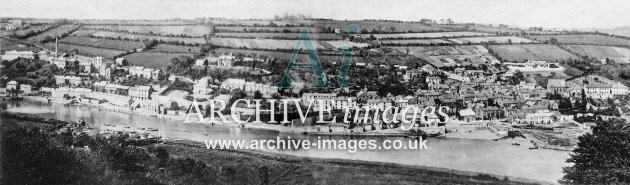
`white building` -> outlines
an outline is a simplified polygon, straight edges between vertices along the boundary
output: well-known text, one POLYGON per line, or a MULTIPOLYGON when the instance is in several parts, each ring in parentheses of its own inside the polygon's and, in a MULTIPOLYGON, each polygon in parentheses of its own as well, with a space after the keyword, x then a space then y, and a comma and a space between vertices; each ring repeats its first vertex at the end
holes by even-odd
POLYGON ((515 71, 528 72, 561 72, 565 70, 565 68, 556 63, 549 63, 545 61, 529 61, 525 63, 504 63, 508 69, 515 71))
POLYGON ((231 55, 222 55, 218 57, 217 65, 219 66, 228 67, 232 67, 233 65, 233 63, 236 58, 236 56, 229 54, 231 55))
POLYGON ((64 69, 67 65, 67 60, 64 58, 56 58, 52 57, 48 59, 50 63, 56 66, 60 69, 64 69))
POLYGON ((101 67, 101 65, 103 62, 103 58, 99 56, 100 57, 94 57, 92 60, 92 66, 96 67, 97 68, 101 67))
POLYGON ((129 88, 129 96, 134 99, 145 100, 146 100, 150 99, 150 95, 152 92, 152 88, 149 86, 135 86, 137 87, 133 87, 129 88))
POLYGON ((11 51, 6 51, 5 54, 0 57, 1 60, 11 61, 19 58, 34 59, 35 53, 31 51, 19 51, 13 50, 11 51))
POLYGON ((204 77, 197 81, 193 87, 193 94, 196 95, 205 95, 212 92, 212 90, 209 86, 209 80, 213 79, 210 77, 204 77))
POLYGON ((337 98, 337 94, 333 93, 304 93, 302 96, 301 103, 302 105, 307 106, 309 105, 310 101, 313 101, 313 109, 314 111, 322 109, 332 109, 337 104, 333 101, 332 103, 330 100, 334 100, 337 98), (319 101, 323 101, 324 104, 322 105, 319 104, 319 101))
POLYGON ((11 81, 6 84, 6 89, 7 91, 11 90, 18 89, 18 83, 15 81, 11 81))
POLYGON ((25 94, 28 94, 32 92, 32 86, 30 85, 22 84, 21 86, 20 84, 20 88, 19 86, 21 92, 25 94))
POLYGON ((221 88, 223 89, 227 89, 230 90, 239 89, 244 90, 246 82, 244 79, 233 79, 229 78, 231 79, 227 79, 221 84, 221 88))
POLYGON ((553 112, 545 111, 539 111, 535 113, 529 113, 525 115, 525 120, 527 123, 540 124, 549 124, 554 122, 555 120, 555 115, 553 112))
POLYGON ((126 59, 122 58, 118 58, 115 60, 115 64, 119 66, 124 66, 125 62, 126 64, 126 59))

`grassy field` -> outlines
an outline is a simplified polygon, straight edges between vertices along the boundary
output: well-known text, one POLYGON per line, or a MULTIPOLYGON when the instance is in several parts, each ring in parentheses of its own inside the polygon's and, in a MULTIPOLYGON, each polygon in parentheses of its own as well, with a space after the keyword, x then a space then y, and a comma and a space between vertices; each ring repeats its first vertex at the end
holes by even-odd
POLYGON ((77 36, 85 36, 90 35, 98 37, 109 38, 127 38, 133 40, 140 41, 151 40, 155 40, 167 42, 182 42, 186 44, 193 44, 191 45, 200 44, 206 44, 205 38, 180 38, 172 37, 152 36, 135 34, 115 32, 108 31, 88 30, 79 30, 71 34, 77 36))
MULTIPOLYGON (((301 33, 266 33, 244 32, 222 32, 220 33, 216 33, 215 36, 220 37, 224 37, 247 38, 256 38, 277 39, 298 39, 300 34, 301 33)), ((338 40, 342 39, 342 36, 340 35, 335 34, 331 33, 310 33, 309 35, 312 40, 338 40)))
POLYGON ((13 35, 20 37, 24 36, 31 32, 36 32, 34 33, 41 32, 52 27, 54 25, 48 24, 45 24, 41 25, 31 26, 25 29, 15 30, 10 30, 12 31, 6 30, 0 30, 0 36, 4 36, 13 35))
POLYGON ((5 51, 17 50, 18 51, 39 51, 40 49, 38 48, 25 43, 18 42, 14 40, 4 38, 0 38, 0 54, 4 54, 5 51))
MULTIPOLYGON (((236 55, 241 54, 247 56, 264 56, 271 59, 275 58, 277 59, 288 60, 291 58, 292 52, 263 51, 249 50, 240 49, 218 48, 215 53, 232 53, 236 55)), ((325 55, 322 53, 318 53, 318 57, 320 61, 325 62, 340 62, 343 58, 340 51, 335 55, 325 55)), ((358 56, 352 56, 352 62, 354 63, 359 62, 363 62, 362 58, 358 56)), ((298 60, 307 61, 308 59, 306 54, 298 54, 298 60)))
POLYGON ((176 36, 183 35, 195 37, 201 37, 208 34, 212 33, 212 28, 208 26, 197 25, 175 26, 151 25, 153 26, 112 26, 108 25, 106 26, 86 26, 86 29, 103 29, 113 31, 123 31, 131 33, 150 34, 155 34, 161 36, 176 36))
POLYGON ((321 27, 325 27, 338 28, 344 31, 347 29, 350 24, 354 24, 358 26, 360 30, 364 29, 370 31, 379 29, 383 32, 391 32, 393 27, 395 32, 409 32, 407 31, 416 32, 430 32, 445 31, 445 29, 437 27, 429 26, 417 23, 402 22, 388 21, 371 21, 367 20, 359 21, 348 21, 326 20, 322 20, 320 21, 306 21, 311 22, 316 25, 314 26, 321 27))
POLYGON ((200 53, 200 48, 198 47, 185 46, 173 45, 164 44, 160 44, 158 45, 148 51, 155 52, 174 53, 200 53))
POLYGON ((192 24, 192 23, 182 20, 82 20, 78 22, 85 24, 104 25, 177 25, 188 24, 192 24))
POLYGON ((457 38, 447 39, 450 41, 459 44, 471 44, 492 43, 530 43, 535 42, 528 39, 512 36, 498 36, 494 37, 473 37, 457 38))
POLYGON ((529 38, 540 41, 545 41, 549 40, 553 38, 557 39, 558 43, 569 44, 589 44, 602 45, 617 46, 630 47, 630 40, 625 39, 606 36, 598 35, 538 35, 534 36, 529 36, 529 38))
MULTIPOLYGON (((119 50, 100 48, 86 46, 60 43, 59 45, 59 49, 64 52, 69 52, 75 49, 77 49, 79 53, 79 54, 83 55, 94 56, 99 56, 110 59, 115 59, 116 56, 126 53, 125 51, 119 50)), ((43 46, 49 49, 54 50, 56 44, 52 43, 47 43, 43 46)))
POLYGON ((542 31, 526 30, 514 28, 500 27, 494 27, 475 25, 471 25, 455 24, 453 25, 437 25, 437 27, 448 29, 465 31, 482 32, 496 34, 520 34, 524 32, 524 33, 529 34, 557 34, 560 32, 552 31, 542 31))
POLYGON ((145 47, 145 44, 142 42, 130 41, 120 40, 102 39, 83 37, 69 36, 63 39, 59 42, 68 44, 81 45, 90 46, 103 48, 120 50, 124 50, 128 51, 136 49, 141 49, 145 47))
POLYGON ((561 60, 574 59, 578 59, 578 57, 558 47, 553 45, 543 44, 525 44, 523 45, 490 45, 489 48, 493 50, 500 58, 499 60, 503 59, 512 62, 514 61, 519 62, 523 62, 529 60, 543 60, 553 62, 561 60))
POLYGON ((472 32, 434 32, 432 33, 412 33, 390 34, 365 34, 361 36, 366 37, 370 37, 370 35, 372 35, 378 39, 388 39, 396 38, 400 39, 419 38, 435 38, 456 37, 460 37, 481 36, 489 36, 493 34, 484 33, 472 32))
POLYGON ((615 60, 615 62, 620 63, 629 63, 630 53, 630 49, 626 48, 606 46, 584 45, 566 45, 565 47, 572 52, 579 54, 581 56, 586 56, 596 58, 600 60, 604 60, 607 58, 615 60))
MULTIPOLYGON (((216 32, 260 32, 275 33, 273 32, 282 33, 298 33, 302 31, 302 27, 277 27, 261 26, 257 27, 247 26, 218 26, 214 28, 216 32)), ((311 28, 308 28, 310 33, 315 33, 327 31, 329 30, 326 30, 314 27, 309 27, 311 28)))
MULTIPOLYGON (((297 40, 286 40, 264 39, 251 39, 229 38, 211 38, 211 44, 223 47, 239 48, 252 49, 276 49, 291 50, 295 48, 298 42, 297 40)), ((346 45, 356 47, 366 47, 368 44, 360 43, 356 43, 343 41, 339 40, 340 41, 313 41, 313 46, 317 49, 329 49, 333 50, 341 46, 346 45)))
POLYGON ((394 49, 403 52, 409 50, 409 54, 420 57, 427 57, 433 55, 465 55, 478 54, 482 52, 478 49, 484 46, 476 45, 458 45, 456 46, 431 46, 409 47, 391 47, 394 49), (434 54, 428 54, 429 51, 434 54))
POLYGON ((33 37, 28 38, 27 40, 31 42, 39 42, 43 41, 46 37, 49 37, 54 39, 57 35, 57 37, 61 37, 65 34, 69 34, 70 32, 78 27, 77 25, 62 25, 55 28, 51 29, 33 37))
POLYGON ((178 57, 182 55, 193 57, 193 54, 179 53, 170 53, 150 52, 143 52, 139 53, 134 53, 124 56, 125 59, 129 61, 131 65, 139 65, 152 68, 159 69, 171 65, 171 59, 178 57))
MULTIPOLYGON (((332 29, 340 29, 345 32, 350 24, 354 24, 358 26, 360 30, 366 30, 371 32, 373 30, 387 33, 388 32, 395 33, 406 32, 429 32, 448 31, 448 29, 425 25, 418 23, 394 21, 383 21, 363 20, 351 21, 329 20, 298 20, 294 21, 270 21, 280 26, 290 25, 291 26, 298 26, 315 27, 327 29, 330 27, 332 29), (395 29, 392 31, 392 27, 395 29)), ((267 26, 271 22, 268 20, 262 21, 250 20, 245 21, 233 21, 235 22, 216 21, 232 25, 261 26, 267 26)))
POLYGON ((382 43, 380 44, 389 45, 407 45, 409 44, 414 45, 414 44, 418 45, 422 45, 441 44, 451 44, 453 43, 443 39, 405 39, 403 40, 378 40, 382 43))

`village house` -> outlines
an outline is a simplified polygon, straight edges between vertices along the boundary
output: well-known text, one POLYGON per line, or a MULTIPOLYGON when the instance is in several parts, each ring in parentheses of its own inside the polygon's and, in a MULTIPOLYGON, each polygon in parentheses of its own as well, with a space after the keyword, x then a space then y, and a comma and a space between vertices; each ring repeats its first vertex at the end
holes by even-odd
POLYGON ((233 65, 233 63, 236 58, 236 56, 235 56, 231 54, 227 55, 222 55, 218 57, 217 66, 228 67, 232 67, 233 65))
POLYGON ((212 77, 203 77, 197 81, 193 87, 193 94, 194 96, 205 95, 212 92, 213 91, 210 87, 209 81, 212 80, 212 77))
POLYGON ((337 96, 337 94, 335 93, 305 93, 302 95, 301 104, 307 106, 308 106, 310 102, 308 101, 313 101, 313 110, 328 109, 332 109, 333 106, 334 108, 334 102, 330 102, 330 100, 334 100, 337 96), (319 100, 323 101, 324 105, 320 105, 318 101, 321 101, 319 100))
POLYGON ((153 91, 152 87, 150 86, 137 86, 129 88, 129 96, 134 99, 145 100, 151 99, 150 98, 150 96, 153 91))
POLYGON ((9 81, 6 85, 6 89, 7 91, 12 90, 18 89, 19 88, 19 84, 16 81, 12 80, 14 81, 9 81))
POLYGON ((20 58, 30 59, 34 59, 35 53, 31 51, 19 51, 13 50, 11 51, 6 51, 4 55, 0 56, 0 60, 12 61, 13 60, 20 58))
POLYGON ((115 61, 115 65, 121 66, 125 66, 127 63, 126 59, 124 58, 117 58, 115 61))
POLYGON ((220 87, 223 89, 233 90, 238 89, 244 90, 246 83, 247 82, 243 79, 235 79, 229 78, 231 79, 226 79, 221 85, 220 87))
POLYGON ((549 93, 556 94, 567 94, 568 96, 568 87, 565 79, 548 79, 547 86, 547 90, 549 93))
POLYGON ((21 92, 25 94, 28 94, 32 92, 32 86, 27 84, 22 84, 19 86, 20 92, 21 92))
POLYGON ((525 115, 525 119, 522 121, 525 121, 525 123, 534 124, 549 124, 555 122, 555 113, 547 111, 537 111, 539 112, 532 113, 528 113, 525 115))
POLYGON ((620 83, 613 81, 598 75, 585 75, 587 76, 582 76, 571 78, 567 80, 567 86, 569 86, 569 92, 571 96, 578 96, 584 91, 587 97, 595 99, 604 99, 613 98, 616 96, 625 96, 628 92, 628 88, 624 85, 620 83))
POLYGON ((476 115, 474 111, 470 108, 468 108, 466 109, 460 110, 458 113, 459 120, 461 120, 467 122, 473 121, 476 120, 476 115))
POLYGON ((23 21, 18 19, 14 19, 16 20, 9 20, 9 25, 8 23, 5 27, 4 26, 5 30, 11 31, 13 30, 24 29, 26 27, 23 23, 23 21))
POLYGON ((525 63, 504 63, 508 69, 513 70, 511 71, 532 72, 562 72, 566 69, 565 68, 556 63, 549 63, 545 61, 529 61, 525 63))

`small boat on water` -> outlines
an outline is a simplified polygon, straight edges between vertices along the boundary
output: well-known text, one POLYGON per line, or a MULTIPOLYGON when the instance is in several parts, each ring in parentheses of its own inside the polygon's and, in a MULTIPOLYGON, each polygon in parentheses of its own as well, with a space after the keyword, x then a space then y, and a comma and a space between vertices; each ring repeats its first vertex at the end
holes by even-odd
POLYGON ((538 149, 540 147, 536 146, 531 146, 533 147, 529 147, 529 149, 538 149))
POLYGON ((511 143, 513 144, 511 145, 520 146, 520 143, 516 142, 515 143, 511 143))
POLYGON ((149 131, 158 131, 158 129, 152 128, 147 128, 144 130, 149 131))

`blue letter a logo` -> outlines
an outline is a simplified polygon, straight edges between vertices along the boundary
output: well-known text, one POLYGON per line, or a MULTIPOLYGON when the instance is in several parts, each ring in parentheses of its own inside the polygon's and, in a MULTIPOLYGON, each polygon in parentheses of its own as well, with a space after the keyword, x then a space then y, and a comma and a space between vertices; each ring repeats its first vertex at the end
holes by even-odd
POLYGON ((289 82, 289 79, 292 68, 312 68, 318 82, 311 84, 311 88, 334 88, 334 85, 327 80, 326 75, 322 67, 315 49, 312 42, 307 28, 303 28, 299 36, 297 44, 292 54, 291 58, 285 71, 283 77, 280 82, 274 84, 280 88, 292 88, 295 86, 289 82), (300 47, 303 44, 308 56, 309 63, 295 63, 300 47))

